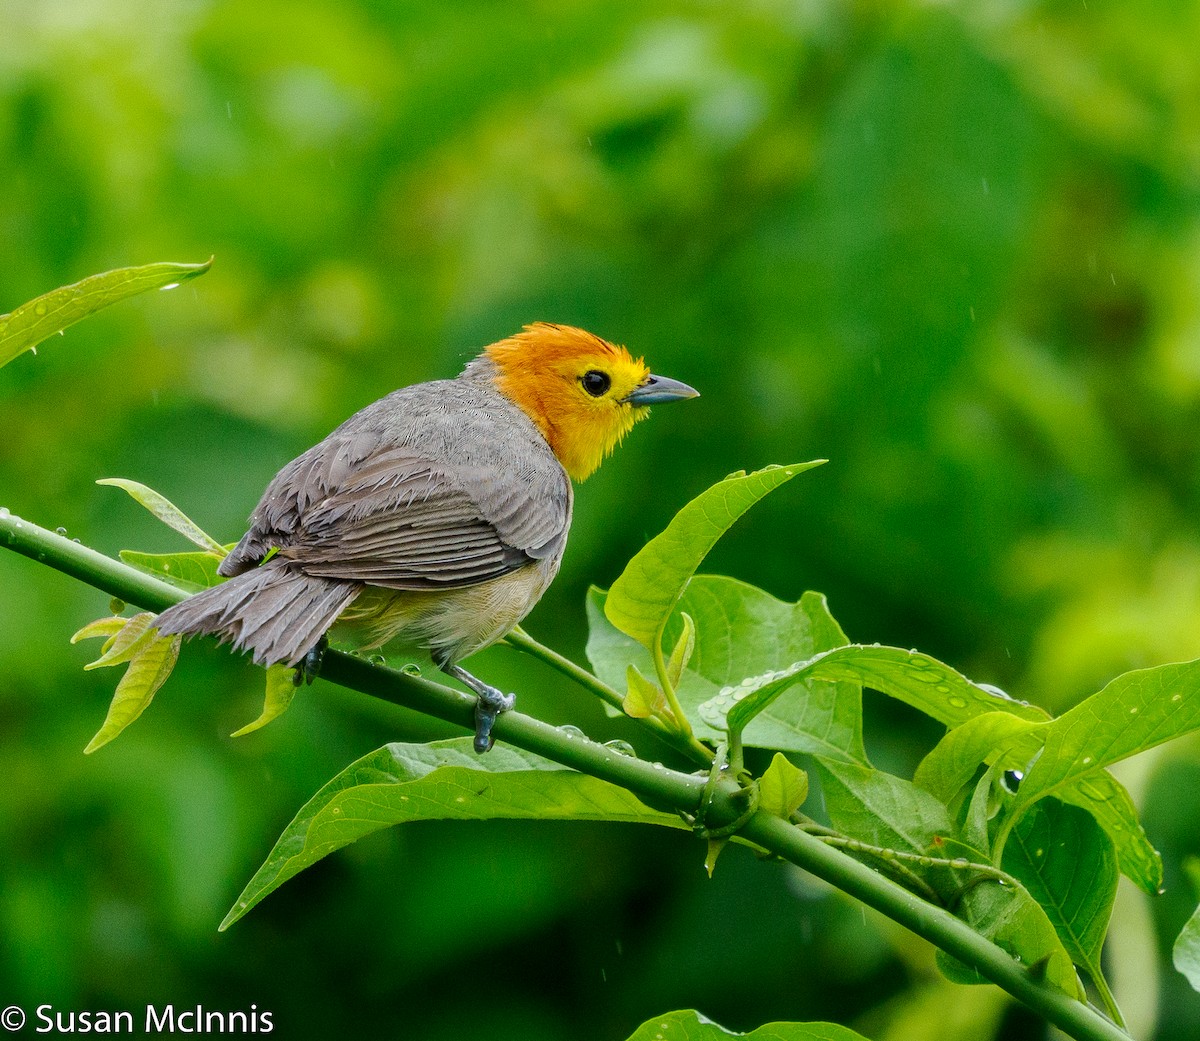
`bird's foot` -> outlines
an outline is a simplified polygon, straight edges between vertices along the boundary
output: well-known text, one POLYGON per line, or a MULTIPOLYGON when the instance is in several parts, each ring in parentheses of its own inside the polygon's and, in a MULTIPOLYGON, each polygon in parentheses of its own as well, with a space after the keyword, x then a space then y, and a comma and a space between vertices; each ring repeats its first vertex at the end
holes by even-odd
POLYGON ((307 652, 296 668, 293 677, 294 686, 310 685, 320 673, 325 652, 328 646, 328 637, 322 636, 320 640, 307 652))
POLYGON ((482 754, 488 751, 493 745, 492 729, 499 715, 513 708, 515 701, 515 695, 502 693, 499 689, 480 680, 458 665, 447 664, 442 666, 445 672, 463 683, 476 693, 475 726, 474 748, 477 753, 482 754))
POLYGON ((475 714, 476 728, 474 742, 474 750, 480 754, 487 752, 493 745, 492 729, 497 718, 501 713, 511 710, 515 703, 515 696, 511 694, 504 694, 496 688, 488 686, 485 690, 478 693, 475 714))

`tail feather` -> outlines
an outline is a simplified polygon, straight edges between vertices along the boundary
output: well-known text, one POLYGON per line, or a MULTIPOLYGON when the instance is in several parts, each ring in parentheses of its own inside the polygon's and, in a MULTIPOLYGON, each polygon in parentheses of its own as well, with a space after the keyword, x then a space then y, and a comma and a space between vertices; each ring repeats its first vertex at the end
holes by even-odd
POLYGON ((363 586, 341 580, 306 575, 282 562, 271 562, 192 596, 160 614, 156 623, 160 634, 212 635, 242 651, 251 650, 255 663, 296 665, 327 631, 344 608, 357 596, 363 586))

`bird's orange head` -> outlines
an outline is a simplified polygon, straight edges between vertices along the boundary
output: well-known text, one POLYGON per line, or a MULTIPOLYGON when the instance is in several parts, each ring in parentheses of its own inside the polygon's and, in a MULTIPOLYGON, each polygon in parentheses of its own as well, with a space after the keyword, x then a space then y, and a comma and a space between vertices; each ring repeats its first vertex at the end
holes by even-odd
POLYGON ((648 414, 647 405, 697 396, 697 391, 683 383, 652 374, 641 358, 634 359, 625 347, 613 344, 579 328, 546 323, 527 325, 522 332, 487 347, 484 354, 497 366, 496 387, 533 420, 570 476, 579 481, 589 476, 641 418, 648 414))

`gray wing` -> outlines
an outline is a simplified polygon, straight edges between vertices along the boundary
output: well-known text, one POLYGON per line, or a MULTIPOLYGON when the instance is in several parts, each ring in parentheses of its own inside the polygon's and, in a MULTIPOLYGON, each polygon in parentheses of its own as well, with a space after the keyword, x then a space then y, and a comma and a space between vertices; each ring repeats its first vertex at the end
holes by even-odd
MULTIPOLYGON (((222 565, 222 574, 237 574, 258 564, 272 548, 307 574, 401 589, 440 589, 477 584, 562 552, 570 520, 572 492, 567 476, 540 435, 518 437, 507 453, 498 450, 494 415, 458 415, 452 444, 469 446, 450 461, 435 461, 409 443, 393 443, 394 430, 347 424, 283 469, 268 488, 254 515, 251 529, 222 565)), ((439 436, 437 454, 445 460, 447 446, 439 436)))

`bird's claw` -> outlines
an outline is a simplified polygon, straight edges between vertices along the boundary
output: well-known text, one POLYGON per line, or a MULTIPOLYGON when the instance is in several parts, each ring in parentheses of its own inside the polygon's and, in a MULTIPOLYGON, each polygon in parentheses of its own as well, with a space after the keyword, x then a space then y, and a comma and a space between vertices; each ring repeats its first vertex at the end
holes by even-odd
POLYGON ((320 673, 328 643, 327 638, 323 636, 306 654, 297 666, 293 675, 293 684, 297 687, 304 685, 311 685, 314 680, 320 673))
POLYGON ((493 745, 492 729, 497 718, 500 714, 513 708, 515 701, 515 696, 511 694, 504 694, 494 687, 488 687, 478 693, 475 711, 476 728, 474 742, 474 750, 480 754, 486 753, 493 745))

